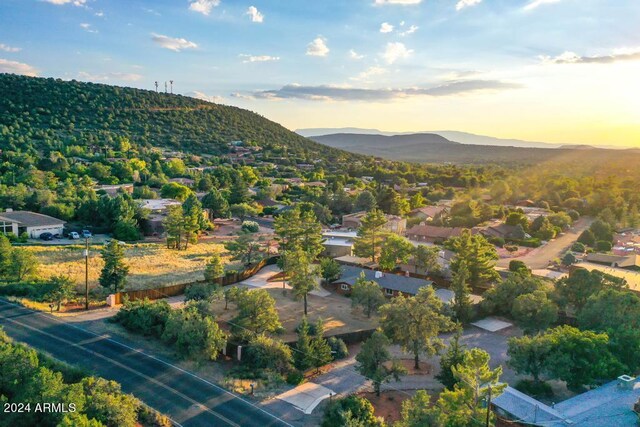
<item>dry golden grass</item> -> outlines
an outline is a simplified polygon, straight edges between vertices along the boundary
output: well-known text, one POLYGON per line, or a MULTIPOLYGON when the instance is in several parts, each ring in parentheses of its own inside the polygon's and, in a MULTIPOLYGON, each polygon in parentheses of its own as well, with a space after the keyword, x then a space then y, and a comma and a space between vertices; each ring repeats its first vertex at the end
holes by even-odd
MULTIPOLYGON (((190 245, 188 249, 180 251, 170 250, 161 244, 142 244, 128 245, 125 249, 126 261, 130 268, 126 290, 134 290, 159 287, 191 282, 203 279, 203 273, 206 263, 213 253, 222 253, 224 249, 222 245, 215 243, 203 242, 196 245, 190 245)), ((34 253, 41 263, 39 275, 44 278, 62 274, 70 276, 73 280, 80 284, 84 284, 85 270, 85 262, 83 254, 84 247, 75 246, 35 246, 26 248, 34 253)), ((98 280, 103 263, 100 253, 101 245, 90 246, 89 271, 89 287, 98 286, 98 280)))
MULTIPOLYGON (((340 295, 334 294, 325 297, 308 295, 308 316, 309 322, 313 323, 319 318, 323 318, 326 335, 331 335, 374 328, 378 326, 378 319, 375 314, 369 319, 362 312, 361 308, 352 308, 350 299, 340 295)), ((294 299, 289 289, 284 296, 281 289, 273 288, 266 289, 275 300, 280 320, 285 331, 279 338, 286 342, 292 342, 298 339, 294 329, 301 321, 304 315, 303 310, 303 302, 294 299)), ((227 321, 232 319, 237 315, 237 311, 233 303, 229 303, 229 310, 224 310, 225 302, 223 300, 213 302, 212 309, 218 320, 227 321)))

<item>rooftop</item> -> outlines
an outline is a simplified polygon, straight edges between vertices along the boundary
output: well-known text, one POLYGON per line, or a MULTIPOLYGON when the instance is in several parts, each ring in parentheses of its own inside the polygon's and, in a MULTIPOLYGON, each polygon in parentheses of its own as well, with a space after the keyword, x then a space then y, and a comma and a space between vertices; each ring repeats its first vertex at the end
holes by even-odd
POLYGON ((17 222, 19 225, 27 227, 34 227, 51 226, 62 225, 66 223, 65 221, 43 214, 26 211, 10 211, 8 212, 0 212, 0 220, 5 220, 8 222, 17 222))
POLYGON ((382 277, 376 277, 376 273, 381 274, 373 270, 349 266, 342 266, 342 277, 334 282, 339 283, 345 283, 353 286, 362 273, 364 273, 366 280, 372 280, 379 284, 382 288, 402 292, 408 294, 414 295, 418 293, 419 289, 425 286, 431 286, 433 282, 431 281, 387 273, 382 273, 382 277))

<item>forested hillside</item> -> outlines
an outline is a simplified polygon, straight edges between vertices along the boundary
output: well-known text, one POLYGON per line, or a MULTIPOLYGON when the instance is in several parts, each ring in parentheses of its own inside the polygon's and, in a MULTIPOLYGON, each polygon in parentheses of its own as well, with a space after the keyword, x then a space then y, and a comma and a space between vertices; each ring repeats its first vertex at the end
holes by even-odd
POLYGON ((188 97, 137 89, 48 78, 37 78, 0 73, 0 85, 2 92, 0 99, 0 148, 14 150, 38 149, 44 150, 73 145, 99 147, 113 147, 119 138, 126 137, 134 144, 144 147, 164 147, 195 153, 221 154, 228 151, 227 143, 239 140, 303 158, 312 153, 316 155, 338 155, 339 151, 312 142, 257 114, 235 107, 219 105, 188 97))

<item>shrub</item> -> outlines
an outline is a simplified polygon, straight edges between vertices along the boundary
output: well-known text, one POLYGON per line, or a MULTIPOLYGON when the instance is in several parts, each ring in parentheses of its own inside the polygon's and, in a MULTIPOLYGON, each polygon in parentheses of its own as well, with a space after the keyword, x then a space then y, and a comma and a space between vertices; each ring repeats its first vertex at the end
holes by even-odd
POLYGON ((304 376, 300 371, 296 370, 295 370, 293 371, 292 371, 287 374, 286 381, 288 384, 296 386, 300 384, 304 381, 304 376))
POLYGON ((242 364, 256 374, 263 370, 268 370, 282 374, 286 374, 292 370, 292 352, 290 347, 281 342, 263 335, 259 335, 243 348, 244 351, 242 359, 242 364))
POLYGON ((195 283, 188 285, 185 291, 185 300, 188 301, 194 300, 195 301, 208 300, 212 299, 218 292, 219 288, 215 285, 206 283, 195 283))
POLYGON ((600 252, 609 252, 612 250, 612 246, 611 242, 602 240, 596 242, 596 250, 600 252))
POLYGON ((541 244, 541 240, 538 238, 530 238, 526 239, 507 239, 508 242, 511 243, 522 246, 529 247, 534 247, 532 248, 539 247, 541 244))
POLYGON ((509 271, 524 274, 530 274, 530 271, 526 264, 522 261, 518 260, 511 260, 509 263, 509 271))
POLYGON ((489 242, 494 245, 499 247, 503 247, 505 244, 505 239, 500 237, 492 237, 488 239, 489 242))
POLYGON ((580 242, 576 242, 571 246, 571 250, 575 252, 582 253, 584 253, 586 250, 587 249, 585 244, 580 242))
POLYGON ((328 338, 328 343, 331 348, 333 359, 336 360, 343 359, 349 355, 347 346, 343 340, 335 337, 328 338))
POLYGON ((168 318, 171 311, 169 304, 165 300, 157 301, 151 301, 146 298, 145 299, 131 302, 127 300, 112 320, 118 323, 130 331, 144 335, 158 337, 162 336, 168 318))
POLYGON ((29 237, 28 233, 24 232, 19 235, 18 240, 21 243, 25 243, 28 241, 29 237))
POLYGON ((259 225, 257 222, 253 221, 244 221, 241 227, 242 231, 251 233, 255 233, 259 231, 259 225))

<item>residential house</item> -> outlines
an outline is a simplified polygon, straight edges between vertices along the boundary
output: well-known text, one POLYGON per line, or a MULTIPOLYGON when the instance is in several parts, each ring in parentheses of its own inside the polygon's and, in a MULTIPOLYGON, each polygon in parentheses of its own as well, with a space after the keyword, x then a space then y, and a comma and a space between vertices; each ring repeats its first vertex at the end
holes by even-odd
POLYGON ((586 256, 585 260, 593 263, 605 265, 615 268, 619 268, 636 270, 640 269, 640 255, 633 253, 624 256, 611 254, 595 253, 591 253, 586 256))
POLYGON ((511 387, 507 387, 499 396, 493 398, 491 404, 492 408, 499 418, 497 425, 530 426, 561 427, 571 426, 580 427, 598 427, 631 426, 637 425, 640 409, 639 401, 640 397, 640 384, 637 379, 623 374, 616 380, 563 401, 552 406, 547 405, 511 387))
POLYGON ((176 183, 190 187, 194 185, 195 184, 195 180, 189 178, 180 177, 176 178, 172 178, 167 181, 176 183))
MULTIPOLYGON (((387 219, 387 222, 385 226, 387 230, 400 235, 403 235, 406 230, 406 219, 398 216, 392 215, 385 215, 387 219)), ((360 228, 362 219, 367 215, 367 212, 363 211, 342 216, 342 226, 345 228, 354 230, 360 228)))
POLYGON ((138 202, 139 206, 150 211, 150 213, 147 218, 147 222, 149 230, 152 234, 160 234, 164 232, 164 227, 163 222, 167 215, 167 211, 170 206, 180 206, 183 204, 179 201, 174 199, 139 199, 138 202))
POLYGON ((445 206, 426 206, 419 208, 415 209, 409 212, 409 217, 417 219, 428 222, 432 221, 441 217, 448 213, 448 208, 445 206))
POLYGON ((332 258, 336 258, 346 256, 351 256, 353 253, 353 249, 354 241, 357 236, 356 231, 336 231, 331 230, 323 232, 322 236, 323 236, 324 255, 332 258))
POLYGON ((520 238, 523 236, 518 236, 518 232, 519 230, 517 226, 509 225, 502 223, 498 223, 500 224, 491 225, 487 227, 480 229, 480 233, 486 237, 491 238, 491 237, 496 238, 509 239, 516 238, 520 238))
POLYGON ((64 230, 65 221, 43 214, 26 211, 18 211, 8 210, 5 212, 0 212, 0 232, 5 234, 10 232, 19 235, 26 232, 30 238, 39 238, 42 233, 58 234, 62 235, 64 230))
MULTIPOLYGON (((382 288, 385 295, 390 298, 401 295, 408 296, 415 296, 421 288, 434 285, 432 281, 426 280, 400 275, 385 273, 364 268, 349 266, 342 266, 342 276, 332 283, 334 291, 343 295, 349 295, 357 280, 364 274, 365 280, 374 281, 382 288)), ((435 294, 446 303, 450 302, 453 298, 453 292, 445 289, 438 289, 435 294)))
POLYGON ((120 192, 124 192, 132 194, 134 189, 134 183, 124 183, 126 184, 110 185, 97 185, 95 188, 96 192, 103 192, 112 197, 116 196, 120 192))
POLYGON ((423 223, 407 230, 406 234, 408 239, 417 242, 442 243, 452 237, 457 237, 462 234, 463 228, 457 227, 442 227, 427 225, 423 223))

